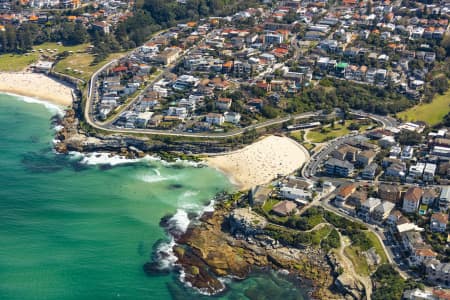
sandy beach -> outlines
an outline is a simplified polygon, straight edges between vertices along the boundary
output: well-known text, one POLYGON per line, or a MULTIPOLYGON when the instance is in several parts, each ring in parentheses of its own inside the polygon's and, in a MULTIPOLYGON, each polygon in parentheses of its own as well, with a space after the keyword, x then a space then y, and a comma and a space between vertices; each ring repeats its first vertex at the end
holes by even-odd
POLYGON ((43 74, 27 72, 10 73, 0 72, 0 91, 36 98, 63 106, 72 106, 72 95, 71 93, 72 89, 68 86, 43 74))
POLYGON ((241 189, 249 189, 256 185, 268 183, 280 174, 287 175, 300 168, 309 158, 309 154, 305 148, 291 139, 285 137, 273 136, 269 136, 253 144, 235 152, 229 154, 207 157, 207 164, 227 174, 236 185, 241 189))

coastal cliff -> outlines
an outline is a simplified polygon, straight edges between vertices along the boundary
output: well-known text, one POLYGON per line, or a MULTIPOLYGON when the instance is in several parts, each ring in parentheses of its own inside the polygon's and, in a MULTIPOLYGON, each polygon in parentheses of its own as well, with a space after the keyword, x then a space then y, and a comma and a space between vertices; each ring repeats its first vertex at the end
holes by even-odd
POLYGON ((109 135, 97 132, 88 132, 82 129, 75 110, 67 110, 64 116, 58 123, 62 128, 58 133, 56 137, 58 141, 54 148, 60 153, 66 153, 70 151, 85 152, 99 152, 103 151, 129 155, 131 157, 136 157, 140 152, 151 153, 172 152, 185 154, 218 153, 234 150, 237 147, 231 142, 226 140, 222 141, 200 140, 184 140, 171 137, 164 137, 155 135, 151 136, 141 136, 122 134, 113 134, 109 135), (137 149, 138 151, 132 150, 137 149))
POLYGON ((343 296, 334 285, 336 274, 325 253, 321 249, 306 247, 299 249, 283 244, 264 233, 266 222, 264 218, 254 213, 248 208, 234 208, 219 205, 214 212, 205 213, 187 229, 185 233, 175 236, 176 242, 173 251, 178 260, 177 263, 182 270, 184 281, 201 292, 209 294, 217 294, 226 288, 221 278, 230 277, 238 280, 245 279, 253 270, 269 270, 282 271, 299 284, 305 284, 312 287, 310 294, 313 299, 355 299, 349 295, 343 296))

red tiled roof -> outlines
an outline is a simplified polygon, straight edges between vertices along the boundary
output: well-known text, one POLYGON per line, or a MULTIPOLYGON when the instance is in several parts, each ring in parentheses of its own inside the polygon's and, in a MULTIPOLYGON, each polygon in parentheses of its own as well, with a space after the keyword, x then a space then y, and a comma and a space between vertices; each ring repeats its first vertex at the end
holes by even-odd
POLYGON ((115 68, 114 67, 113 72, 123 72, 128 70, 128 68, 124 66, 119 66, 115 68))
POLYGON ((448 214, 442 213, 434 213, 431 218, 433 220, 435 220, 442 224, 447 224, 448 222, 449 217, 448 214))
POLYGON ((425 248, 426 249, 417 249, 415 252, 416 255, 426 257, 435 257, 438 255, 433 250, 425 248))
POLYGON ((406 201, 419 202, 421 198, 423 192, 421 188, 415 187, 410 187, 405 194, 404 199, 406 201))

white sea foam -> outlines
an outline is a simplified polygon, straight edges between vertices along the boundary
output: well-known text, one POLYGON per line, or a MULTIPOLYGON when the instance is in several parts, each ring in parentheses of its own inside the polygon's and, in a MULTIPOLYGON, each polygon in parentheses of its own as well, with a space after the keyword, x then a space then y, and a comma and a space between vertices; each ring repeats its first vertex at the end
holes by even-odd
POLYGON ((158 248, 156 254, 158 258, 158 262, 160 270, 172 269, 174 265, 175 265, 177 261, 177 257, 175 255, 173 251, 173 247, 175 246, 175 242, 173 237, 172 236, 169 242, 165 243, 161 243, 158 248))
MULTIPOLYGON (((109 165, 113 166, 121 164, 127 164, 141 162, 149 162, 156 161, 160 162, 163 166, 174 166, 174 165, 186 167, 200 167, 205 166, 201 163, 191 161, 181 160, 177 160, 174 162, 167 162, 161 159, 160 157, 151 155, 147 155, 141 158, 131 159, 120 155, 116 155, 106 152, 94 152, 86 154, 78 152, 73 151, 68 153, 71 155, 75 155, 83 159, 79 162, 89 165, 109 165)), ((161 175, 159 169, 153 169, 157 176, 161 175)))
POLYGON ((199 193, 199 191, 188 190, 186 191, 182 194, 182 198, 183 197, 187 198, 197 196, 199 193))
POLYGON ((60 131, 65 127, 61 125, 56 125, 54 128, 55 131, 58 132, 60 131))
POLYGON ((175 228, 184 233, 187 229, 190 223, 190 222, 187 211, 182 209, 177 209, 176 213, 174 215, 170 220, 169 223, 173 226, 175 226, 175 228))
POLYGON ((138 162, 154 160, 154 158, 150 156, 146 156, 142 158, 130 159, 124 156, 116 155, 111 155, 110 153, 102 152, 96 152, 85 154, 78 152, 73 151, 68 153, 72 156, 80 159, 80 163, 88 165, 109 165, 113 166, 123 164, 136 163, 138 162))
POLYGON ((61 118, 64 114, 64 108, 60 106, 40 99, 24 96, 11 93, 7 93, 1 92, 5 94, 12 96, 18 100, 28 103, 40 104, 45 106, 45 108, 49 110, 52 114, 61 116, 61 118))
MULTIPOLYGON (((178 260, 173 251, 173 247, 175 246, 175 240, 173 236, 170 236, 170 240, 168 242, 160 244, 156 252, 156 255, 158 260, 159 268, 163 270, 166 269, 172 269, 175 265, 178 260)), ((190 222, 188 215, 186 211, 179 208, 172 218, 168 222, 168 226, 172 232, 175 231, 182 233, 186 232, 190 222)))

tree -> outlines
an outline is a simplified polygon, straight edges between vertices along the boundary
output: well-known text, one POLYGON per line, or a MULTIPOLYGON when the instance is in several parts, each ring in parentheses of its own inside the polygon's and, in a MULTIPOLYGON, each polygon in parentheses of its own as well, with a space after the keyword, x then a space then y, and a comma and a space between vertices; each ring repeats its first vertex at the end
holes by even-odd
POLYGON ((442 47, 446 50, 447 56, 450 56, 450 34, 446 33, 442 41, 441 42, 441 47, 442 47))
POLYGON ((71 37, 71 41, 75 44, 81 44, 87 41, 88 37, 88 33, 84 25, 80 23, 76 23, 73 30, 71 37))
POLYGON ((431 84, 435 91, 438 93, 442 95, 443 94, 449 89, 449 86, 447 78, 444 76, 439 76, 432 80, 431 84))
POLYGON ((277 117, 278 115, 278 111, 274 108, 268 105, 266 105, 262 108, 261 112, 263 116, 269 119, 272 119, 277 117))
POLYGON ((403 291, 405 286, 405 282, 400 276, 393 266, 389 264, 385 264, 380 266, 377 270, 372 276, 374 283, 374 288, 373 292, 372 299, 377 300, 388 300, 401 299, 403 291))
POLYGON ((7 43, 8 46, 7 51, 10 52, 16 51, 17 47, 17 42, 16 44, 17 39, 16 30, 12 25, 8 25, 5 27, 7 43))
POLYGON ((405 130, 403 132, 402 130, 398 136, 398 140, 401 145, 407 145, 411 146, 420 144, 422 141, 422 135, 419 133, 413 131, 409 131, 405 130))

